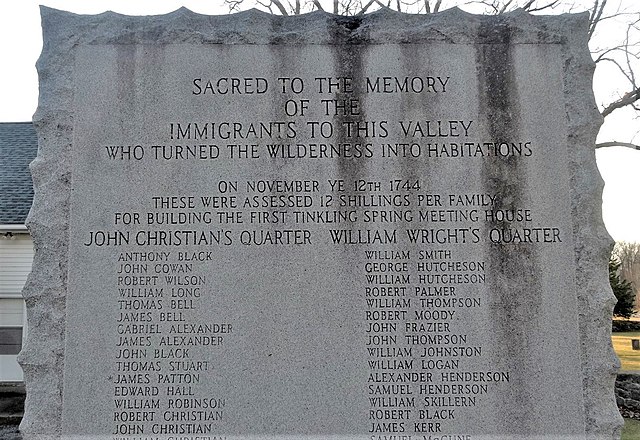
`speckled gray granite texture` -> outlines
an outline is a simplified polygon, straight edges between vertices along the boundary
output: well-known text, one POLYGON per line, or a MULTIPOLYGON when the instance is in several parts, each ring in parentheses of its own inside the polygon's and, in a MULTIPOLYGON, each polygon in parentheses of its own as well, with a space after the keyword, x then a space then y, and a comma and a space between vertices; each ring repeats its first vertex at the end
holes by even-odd
MULTIPOLYGON (((460 64, 461 85, 475 84, 470 102, 476 102, 484 132, 493 139, 514 137, 516 133, 533 133, 533 139, 551 139, 561 145, 557 159, 541 156, 538 170, 508 161, 484 161, 477 167, 463 169, 448 165, 426 177, 437 188, 453 174, 462 181, 482 176, 485 191, 536 201, 549 222, 555 219, 550 207, 557 197, 566 209, 556 214, 567 248, 546 262, 547 251, 538 254, 523 247, 521 255, 506 253, 495 246, 487 246, 482 254, 494 272, 485 288, 497 310, 493 319, 476 323, 478 334, 510 343, 503 353, 500 344, 486 346, 506 356, 495 361, 512 372, 513 382, 496 399, 499 415, 486 406, 455 421, 462 432, 475 429, 464 421, 488 417, 496 422, 496 433, 487 428, 470 436, 472 440, 500 438, 556 438, 617 439, 622 425, 612 392, 618 364, 610 342, 611 314, 614 301, 608 282, 607 263, 612 242, 603 225, 601 214, 602 181, 595 164, 594 143, 601 121, 592 92, 593 65, 587 45, 588 15, 533 16, 521 11, 499 16, 474 16, 455 9, 432 15, 407 15, 384 10, 358 17, 341 17, 319 12, 293 17, 274 16, 254 10, 227 16, 204 16, 183 8, 167 15, 138 17, 115 14, 79 15, 42 7, 44 47, 37 65, 40 81, 39 107, 33 119, 38 135, 38 156, 31 165, 35 191, 34 203, 26 223, 36 243, 33 269, 25 288, 29 335, 19 359, 25 374, 27 397, 21 431, 25 440, 59 439, 65 432, 63 414, 74 423, 92 425, 95 410, 92 402, 64 400, 64 396, 79 396, 64 389, 84 382, 101 389, 101 366, 87 359, 87 366, 68 363, 68 351, 78 349, 65 340, 68 334, 89 333, 100 326, 106 311, 95 309, 94 318, 82 323, 68 320, 69 275, 80 270, 69 266, 70 257, 80 261, 82 246, 73 248, 70 223, 82 224, 82 207, 71 217, 73 198, 85 193, 81 186, 91 174, 71 160, 76 140, 92 139, 86 120, 94 111, 88 107, 75 114, 78 102, 87 104, 87 81, 82 95, 76 90, 78 67, 91 71, 90 52, 111 56, 108 48, 116 46, 122 69, 131 68, 128 48, 147 48, 153 63, 162 52, 184 61, 184 54, 171 48, 184 46, 204 55, 207 47, 232 53, 236 47, 250 54, 286 56, 289 51, 321 60, 318 69, 325 69, 324 55, 341 61, 334 73, 352 74, 362 67, 363 54, 377 53, 382 66, 396 55, 410 58, 424 50, 450 67, 460 64), (512 61, 533 85, 546 69, 542 64, 546 55, 562 60, 549 68, 558 74, 552 89, 518 86, 528 101, 513 94, 506 84, 514 84, 512 61), (564 168, 559 182, 542 179, 539 188, 526 188, 525 181, 545 175, 546 166, 564 168), (553 104, 549 129, 526 125, 530 114, 544 118, 546 102, 553 104), (565 335, 571 343, 566 358, 559 355, 565 335), (517 274, 534 283, 524 287, 517 274), (537 291, 545 291, 544 300, 535 300, 537 291), (556 408, 553 402, 566 401, 566 407, 556 408), (563 277, 554 290, 553 285, 559 273, 563 277), (544 359, 545 352, 559 359, 544 359)), ((330 413, 334 419, 286 421, 299 429, 283 433, 266 421, 260 434, 290 434, 295 438, 330 438, 333 420, 338 420, 336 438, 382 438, 379 433, 351 433, 358 421, 341 421, 339 414, 330 413)), ((347 254, 333 257, 311 250, 309 256, 315 265, 338 264, 347 254)), ((113 96, 94 97, 95 113, 101 108, 119 108, 113 96)), ((338 172, 351 176, 372 177, 351 164, 338 172)), ((113 117, 125 125, 139 116, 134 112, 113 117)), ((315 382, 308 385, 330 400, 330 390, 315 382)), ((78 432, 77 427, 70 430, 81 438, 97 437, 90 431, 78 432)), ((361 427, 366 432, 371 422, 363 413, 361 427)), ((238 384, 238 397, 247 393, 246 384, 238 384)), ((296 417, 302 418, 305 408, 295 407, 296 417)), ((395 106, 389 111, 406 112, 407 107, 395 106)), ((246 117, 251 108, 233 110, 246 117)), ((263 420, 254 412, 247 416, 249 420, 263 420)), ((288 403, 276 402, 274 414, 288 403)), ((465 186, 455 183, 452 190, 462 192, 465 186)), ((462 94, 456 108, 465 111, 462 94)), ((407 174, 424 172, 407 166, 407 174)), ((326 170, 311 170, 326 179, 326 170)), ((411 440, 431 437, 413 433, 411 440)), ((262 261, 269 261, 269 254, 258 254, 262 261)), ((348 386, 366 388, 366 381, 348 386)), ((283 166, 270 171, 291 172, 283 166)), ((389 121, 401 117, 391 113, 389 121)), ((134 187, 131 198, 139 196, 134 187)), ((304 283, 296 277, 291 283, 304 283)))

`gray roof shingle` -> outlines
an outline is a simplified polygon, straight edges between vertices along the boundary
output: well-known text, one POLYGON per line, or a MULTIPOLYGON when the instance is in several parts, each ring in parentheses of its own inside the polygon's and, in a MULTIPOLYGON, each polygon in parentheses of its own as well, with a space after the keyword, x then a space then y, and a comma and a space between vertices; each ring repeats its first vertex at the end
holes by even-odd
POLYGON ((24 224, 33 200, 33 185, 28 165, 35 157, 37 153, 37 139, 35 130, 31 122, 11 122, 9 123, 0 123, 0 224, 10 225, 24 224))

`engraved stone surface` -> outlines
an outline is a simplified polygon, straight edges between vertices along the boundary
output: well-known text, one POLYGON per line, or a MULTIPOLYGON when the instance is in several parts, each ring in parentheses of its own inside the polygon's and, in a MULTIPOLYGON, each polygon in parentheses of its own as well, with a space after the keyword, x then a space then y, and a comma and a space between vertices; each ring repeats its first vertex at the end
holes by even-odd
POLYGON ((20 359, 28 382, 24 438, 195 439, 249 438, 476 439, 487 438, 615 438, 621 425, 612 393, 616 363, 608 337, 613 299, 607 283, 606 263, 610 242, 600 216, 601 181, 596 169, 593 143, 600 121, 591 90, 592 65, 587 47, 587 15, 536 17, 520 12, 496 17, 473 16, 456 9, 424 17, 381 11, 361 17, 338 17, 323 13, 284 18, 253 11, 227 16, 202 16, 183 9, 163 16, 129 17, 111 13, 84 17, 43 7, 44 48, 39 63, 41 101, 35 119, 41 149, 32 166, 37 196, 28 223, 36 244, 35 267, 26 287, 30 336, 20 359))

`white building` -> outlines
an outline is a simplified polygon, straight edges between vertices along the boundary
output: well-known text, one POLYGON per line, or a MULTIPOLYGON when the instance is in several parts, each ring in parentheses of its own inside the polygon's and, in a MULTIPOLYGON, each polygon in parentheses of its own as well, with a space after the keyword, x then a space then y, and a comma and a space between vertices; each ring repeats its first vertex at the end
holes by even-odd
POLYGON ((17 357, 26 333, 26 320, 24 302, 21 292, 31 268, 33 257, 33 242, 25 226, 25 221, 33 200, 33 187, 28 165, 37 155, 37 140, 35 131, 31 123, 0 123, 0 383, 21 382, 23 378, 21 369, 17 362, 17 357))

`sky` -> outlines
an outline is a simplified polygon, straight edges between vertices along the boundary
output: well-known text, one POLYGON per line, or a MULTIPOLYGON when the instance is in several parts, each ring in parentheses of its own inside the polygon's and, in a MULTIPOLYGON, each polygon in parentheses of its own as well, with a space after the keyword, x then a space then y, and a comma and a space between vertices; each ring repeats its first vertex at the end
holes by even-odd
MULTIPOLYGON (((152 15, 170 12, 183 6, 195 12, 207 14, 226 14, 227 9, 221 0, 4 0, 0 6, 0 80, 0 122, 30 121, 37 106, 38 82, 35 64, 42 47, 42 39, 38 4, 82 14, 97 14, 108 10, 130 15, 152 15)), ((640 242, 640 193, 637 189, 637 177, 640 170, 640 151, 621 147, 597 149, 596 155, 599 169, 605 182, 603 194, 603 218, 610 235, 617 241, 640 242)), ((613 140, 640 143, 640 122, 631 111, 623 109, 615 111, 604 123, 597 142, 613 140)), ((624 81, 613 68, 598 68, 594 79, 596 102, 600 104, 607 102, 618 92, 614 87, 624 81)), ((619 39, 624 31, 622 17, 606 21, 592 41, 593 47, 605 47, 614 39, 619 39)), ((622 11, 635 9, 639 11, 638 0, 609 0, 609 6, 622 11)), ((577 13, 594 0, 573 0, 577 13)), ((444 0, 443 5, 453 2, 444 0)))

